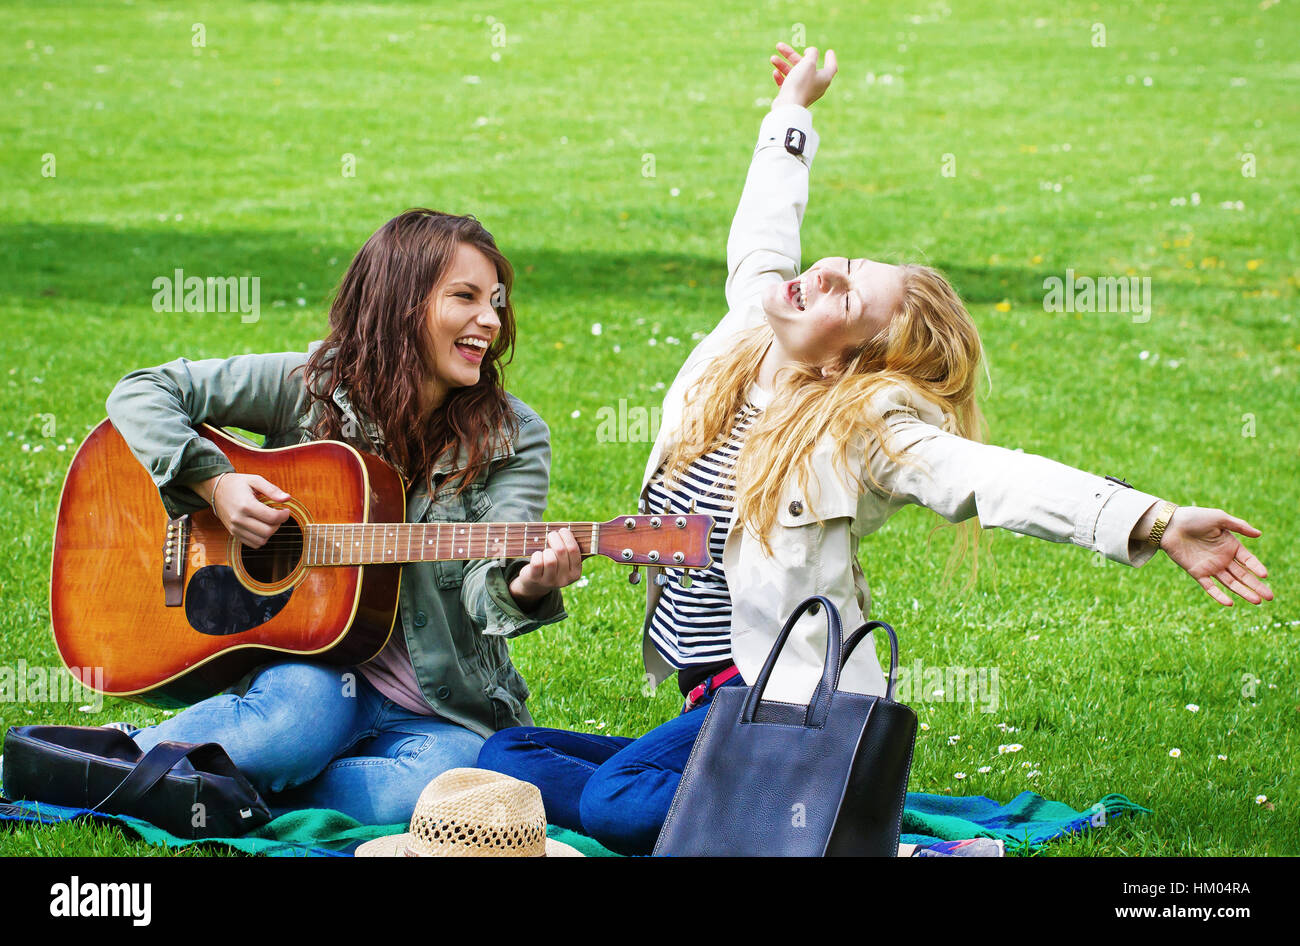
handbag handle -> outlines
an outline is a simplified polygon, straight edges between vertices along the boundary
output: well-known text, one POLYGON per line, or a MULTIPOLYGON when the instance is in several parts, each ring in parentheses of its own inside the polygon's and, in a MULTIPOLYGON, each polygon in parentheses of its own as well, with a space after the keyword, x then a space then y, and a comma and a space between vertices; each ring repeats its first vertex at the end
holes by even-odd
POLYGON ((144 755, 123 780, 105 799, 92 809, 104 812, 110 801, 123 810, 139 800, 174 768, 181 760, 201 753, 210 756, 209 762, 216 762, 216 769, 234 769, 219 774, 242 776, 229 760, 224 750, 218 743, 193 744, 171 741, 164 741, 157 744, 144 755))
POLYGON ((767 684, 781 651, 798 619, 817 603, 825 609, 828 627, 827 638, 827 654, 821 679, 808 705, 805 715, 805 726, 816 727, 823 725, 828 714, 831 697, 837 687, 841 664, 842 628, 839 612, 826 596, 818 595, 807 598, 798 605, 787 620, 771 650, 766 661, 745 702, 741 718, 742 723, 752 723, 767 684))
POLYGON ((887 701, 892 701, 892 694, 898 662, 898 642, 894 629, 887 623, 873 620, 864 624, 853 633, 844 643, 841 670, 848 661, 853 652, 861 641, 876 628, 883 628, 887 631, 890 641, 891 648, 889 672, 887 678, 887 687, 883 698, 887 701))

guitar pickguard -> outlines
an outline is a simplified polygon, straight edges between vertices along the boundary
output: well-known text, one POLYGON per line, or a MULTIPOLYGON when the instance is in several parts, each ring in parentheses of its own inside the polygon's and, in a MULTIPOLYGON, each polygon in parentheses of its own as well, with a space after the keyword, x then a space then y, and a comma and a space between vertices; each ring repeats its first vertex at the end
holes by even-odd
POLYGON ((195 631, 206 635, 225 636, 240 633, 265 624, 274 618, 288 603, 292 593, 292 587, 272 596, 261 596, 247 589, 238 579, 233 568, 227 565, 210 565, 197 569, 186 588, 184 602, 187 621, 195 631))

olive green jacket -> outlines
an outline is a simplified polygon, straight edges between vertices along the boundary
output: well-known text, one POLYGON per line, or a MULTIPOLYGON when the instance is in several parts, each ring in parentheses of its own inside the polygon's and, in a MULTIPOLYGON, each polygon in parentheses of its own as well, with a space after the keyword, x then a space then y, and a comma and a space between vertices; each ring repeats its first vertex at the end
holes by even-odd
MULTIPOLYGON (((322 405, 311 403, 301 368, 320 341, 303 353, 252 354, 196 361, 183 358, 126 375, 107 399, 108 417, 155 481, 168 516, 175 517, 207 507, 187 485, 233 469, 219 448, 193 431, 193 425, 233 426, 264 434, 267 449, 306 442, 322 405)), ((529 689, 511 662, 505 640, 567 617, 559 590, 552 591, 530 612, 521 611, 507 587, 526 559, 407 563, 402 570, 399 613, 400 624, 421 690, 431 710, 485 736, 498 729, 533 723, 525 705, 529 689)), ((550 461, 549 431, 544 421, 523 402, 508 395, 518 427, 517 435, 495 452, 487 470, 457 498, 448 476, 464 465, 464 456, 444 462, 435 472, 432 499, 423 483, 410 486, 407 495, 407 521, 539 521, 546 507, 550 461)), ((382 432, 367 418, 357 417, 342 386, 331 395, 351 423, 345 425, 344 438, 356 448, 375 453, 382 444, 382 432)))

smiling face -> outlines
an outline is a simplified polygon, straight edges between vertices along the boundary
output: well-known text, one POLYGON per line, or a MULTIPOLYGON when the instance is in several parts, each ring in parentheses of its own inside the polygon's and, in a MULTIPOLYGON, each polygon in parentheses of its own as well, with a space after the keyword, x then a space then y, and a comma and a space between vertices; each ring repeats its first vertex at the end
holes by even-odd
POLYGON ((900 267, 866 259, 832 257, 819 260, 796 279, 770 285, 761 302, 778 342, 790 358, 812 364, 825 364, 861 347, 888 324, 903 299, 903 276, 900 267))
POLYGON ((426 381, 426 395, 430 409, 441 403, 451 389, 476 385, 480 378, 480 365, 501 330, 501 321, 494 304, 499 282, 495 265, 484 253, 468 243, 459 243, 443 278, 430 296, 427 309, 427 331, 432 361, 432 376, 426 381))

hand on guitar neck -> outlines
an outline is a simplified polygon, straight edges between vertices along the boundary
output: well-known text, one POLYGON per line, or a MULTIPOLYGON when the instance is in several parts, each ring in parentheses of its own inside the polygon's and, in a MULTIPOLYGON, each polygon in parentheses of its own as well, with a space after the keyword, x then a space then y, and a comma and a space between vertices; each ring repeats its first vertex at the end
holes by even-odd
POLYGON ((510 583, 509 588, 511 595, 522 610, 531 611, 551 590, 561 588, 573 583, 581 576, 583 558, 577 541, 570 529, 564 528, 547 534, 548 549, 533 552, 529 561, 510 583))
MULTIPOLYGON (((261 548, 291 514, 288 508, 268 506, 266 502, 284 503, 291 496, 259 475, 229 472, 190 484, 190 488, 208 503, 225 527, 242 543, 251 548, 261 548)), ((581 576, 582 553, 572 532, 566 528, 547 534, 548 549, 533 552, 528 563, 509 584, 509 591, 522 611, 531 611, 551 590, 569 586, 581 576)))

